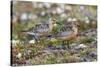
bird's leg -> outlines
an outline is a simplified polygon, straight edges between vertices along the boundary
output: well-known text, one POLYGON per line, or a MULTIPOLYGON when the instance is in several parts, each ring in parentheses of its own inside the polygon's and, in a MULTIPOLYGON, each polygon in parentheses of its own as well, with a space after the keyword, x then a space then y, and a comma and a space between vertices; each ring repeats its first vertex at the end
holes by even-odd
POLYGON ((65 47, 66 44, 65 41, 62 41, 62 49, 66 49, 66 45, 65 47))
POLYGON ((68 49, 70 49, 70 45, 69 47, 70 44, 70 41, 67 41, 67 45, 68 49))
POLYGON ((67 45, 68 49, 71 49, 71 46, 70 46, 73 42, 73 40, 68 40, 67 44, 68 42, 68 47, 67 45))
POLYGON ((35 38, 36 44, 37 46, 39 39, 35 34, 33 37, 34 40, 35 38))
POLYGON ((63 40, 63 44, 65 48, 66 46, 67 45, 67 48, 70 49, 70 40, 69 42, 68 40, 66 44, 66 41, 64 41, 63 40))

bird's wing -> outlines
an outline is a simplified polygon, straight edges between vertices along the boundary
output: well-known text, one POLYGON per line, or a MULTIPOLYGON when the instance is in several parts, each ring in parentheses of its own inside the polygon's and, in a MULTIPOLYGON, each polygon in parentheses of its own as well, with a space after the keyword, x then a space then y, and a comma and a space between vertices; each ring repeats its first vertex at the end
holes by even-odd
POLYGON ((70 35, 72 32, 73 31, 64 31, 66 32, 62 32, 58 33, 58 36, 61 37, 65 36, 65 37, 70 35))
POLYGON ((37 26, 35 30, 37 33, 48 32, 49 30, 49 25, 47 24, 42 24, 38 25, 38 28, 37 26))
POLYGON ((72 27, 68 25, 67 26, 63 26, 58 33, 58 36, 69 36, 73 31, 72 32, 72 27))

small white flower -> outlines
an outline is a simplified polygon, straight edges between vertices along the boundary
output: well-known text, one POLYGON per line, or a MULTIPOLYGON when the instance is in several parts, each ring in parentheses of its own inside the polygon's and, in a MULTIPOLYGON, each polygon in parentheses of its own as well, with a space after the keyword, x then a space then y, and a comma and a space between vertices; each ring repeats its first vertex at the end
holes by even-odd
POLYGON ((30 44, 34 44, 35 42, 35 40, 30 40, 29 42, 30 44))
POLYGON ((86 20, 85 23, 89 24, 90 21, 88 20, 86 20))
POLYGON ((14 46, 15 46, 21 42, 18 40, 13 40, 11 41, 13 45, 14 46))
POLYGON ((85 17, 85 23, 89 24, 89 22, 90 22, 88 17, 85 17))
POLYGON ((77 21, 77 19, 75 18, 73 18, 72 21, 77 21))
POLYGON ((17 58, 21 58, 22 54, 20 53, 19 52, 16 56, 17 58))
POLYGON ((72 21, 72 18, 68 18, 67 22, 68 20, 68 22, 72 21))
POLYGON ((88 47, 86 45, 82 44, 79 45, 74 48, 77 49, 82 49, 88 47))
POLYGON ((60 8, 56 8, 58 14, 60 14, 64 12, 64 10, 60 8))
POLYGON ((28 13, 23 13, 20 18, 22 20, 27 20, 28 19, 27 14, 28 13))
POLYGON ((54 26, 56 27, 57 25, 55 22, 54 26))
POLYGON ((41 15, 44 16, 45 14, 44 10, 43 12, 42 10, 41 15))
POLYGON ((86 47, 84 44, 80 44, 79 47, 83 48, 87 48, 86 47))

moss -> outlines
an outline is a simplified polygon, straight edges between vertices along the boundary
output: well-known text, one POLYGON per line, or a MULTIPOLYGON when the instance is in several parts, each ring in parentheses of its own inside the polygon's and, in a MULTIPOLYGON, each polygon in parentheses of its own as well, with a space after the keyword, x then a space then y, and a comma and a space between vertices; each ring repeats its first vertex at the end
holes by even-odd
POLYGON ((87 37, 85 38, 80 40, 80 43, 90 43, 94 41, 94 38, 90 37, 91 38, 87 37))

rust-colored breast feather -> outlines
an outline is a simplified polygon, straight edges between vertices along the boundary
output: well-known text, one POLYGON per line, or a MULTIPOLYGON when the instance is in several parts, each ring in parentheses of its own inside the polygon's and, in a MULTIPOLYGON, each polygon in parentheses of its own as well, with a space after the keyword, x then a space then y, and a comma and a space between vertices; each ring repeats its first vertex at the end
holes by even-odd
POLYGON ((62 40, 72 40, 72 39, 75 39, 77 37, 77 33, 76 32, 77 32, 77 27, 76 26, 74 27, 74 25, 70 23, 64 26, 61 28, 60 32, 57 33, 57 38, 62 40), (75 29, 74 29, 75 28, 75 29))

